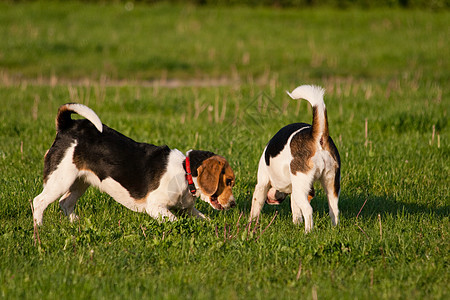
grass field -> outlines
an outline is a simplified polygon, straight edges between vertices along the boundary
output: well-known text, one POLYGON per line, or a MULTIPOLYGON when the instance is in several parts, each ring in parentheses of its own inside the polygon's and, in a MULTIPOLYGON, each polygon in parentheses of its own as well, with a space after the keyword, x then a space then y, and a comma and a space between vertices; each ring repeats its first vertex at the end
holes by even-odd
POLYGON ((336 10, 324 8, 301 10, 196 7, 161 4, 152 6, 39 1, 30 3, 0 2, 0 297, 6 299, 113 299, 134 298, 165 299, 449 299, 449 126, 448 122, 450 65, 448 46, 450 19, 449 11, 433 12, 410 10, 336 10), (77 203, 78 222, 70 224, 55 202, 46 209, 39 244, 34 241, 30 202, 42 189, 43 155, 55 137, 54 119, 59 105, 68 102, 82 102, 95 110, 104 123, 138 141, 168 145, 184 152, 193 148, 215 151, 227 157, 238 177, 234 193, 238 203, 235 209, 221 213, 198 201, 197 208, 211 218, 211 222, 185 218, 173 223, 160 224, 144 214, 134 213, 92 188, 77 203), (342 158, 341 224, 332 229, 325 195, 318 185, 313 203, 315 228, 311 234, 292 224, 289 200, 277 207, 264 207, 259 226, 247 224, 259 157, 267 141, 281 126, 294 122, 311 122, 312 114, 308 103, 290 101, 284 92, 304 83, 325 86, 330 131, 342 158))

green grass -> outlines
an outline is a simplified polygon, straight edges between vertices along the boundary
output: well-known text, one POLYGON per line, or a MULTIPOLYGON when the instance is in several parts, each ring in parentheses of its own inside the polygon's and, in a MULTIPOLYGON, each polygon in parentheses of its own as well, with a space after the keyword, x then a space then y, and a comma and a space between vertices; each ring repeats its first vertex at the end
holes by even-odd
POLYGON ((1 2, 0 11, 0 297, 7 299, 115 299, 132 298, 173 299, 184 298, 207 299, 336 299, 447 299, 449 295, 449 160, 449 67, 447 44, 450 17, 447 11, 436 13, 408 10, 335 10, 329 9, 285 10, 158 5, 154 6, 137 5, 128 13, 122 5, 39 2, 13 4, 1 2), (209 222, 188 218, 172 223, 159 224, 146 215, 133 212, 92 188, 78 202, 79 223, 70 224, 55 202, 46 209, 40 233, 41 245, 34 245, 30 202, 42 189, 43 155, 55 137, 54 120, 58 105, 72 101, 89 104, 106 124, 139 141, 168 145, 184 152, 192 148, 215 151, 227 157, 238 177, 234 191, 238 206, 233 210, 219 213, 200 201, 196 207, 211 218, 209 222), (310 235, 291 223, 289 200, 277 207, 264 207, 259 227, 247 234, 246 227, 256 175, 257 162, 266 142, 281 126, 293 122, 311 122, 311 111, 306 102, 291 102, 283 91, 304 83, 324 85, 331 133, 340 151, 342 161, 341 224, 333 229, 330 223, 325 195, 319 187, 313 201, 315 229, 310 235), (213 85, 220 78, 225 85, 213 85), (274 222, 264 231, 277 212, 274 222))
POLYGON ((127 11, 124 5, 102 5, 71 2, 63 5, 58 2, 39 2, 17 5, 0 3, 1 65, 9 76, 22 78, 51 77, 98 79, 102 76, 124 79, 160 79, 166 76, 180 78, 238 77, 246 80, 249 76, 256 79, 279 78, 292 84, 297 84, 299 76, 318 78, 344 76, 388 80, 408 74, 420 79, 423 74, 442 84, 448 80, 450 66, 447 58, 448 11, 434 13, 411 10, 359 10, 337 11, 328 9, 286 10, 271 10, 264 8, 219 8, 164 5, 146 6, 136 5, 133 10, 127 11))

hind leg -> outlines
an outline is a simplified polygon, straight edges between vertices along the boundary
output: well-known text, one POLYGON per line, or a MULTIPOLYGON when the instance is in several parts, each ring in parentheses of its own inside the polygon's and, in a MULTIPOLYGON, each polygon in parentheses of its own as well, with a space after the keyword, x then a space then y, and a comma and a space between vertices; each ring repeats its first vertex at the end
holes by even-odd
POLYGON ((326 175, 321 179, 321 183, 327 195, 329 209, 329 213, 331 220, 333 226, 336 226, 339 222, 339 214, 338 203, 340 192, 340 175, 338 171, 331 175, 326 175))
POLYGON ((33 203, 33 217, 36 225, 42 225, 42 220, 44 211, 48 205, 56 200, 68 191, 77 178, 78 171, 75 166, 72 162, 71 155, 67 155, 61 162, 58 166, 48 177, 44 185, 44 189, 39 195, 34 198, 33 203))
MULTIPOLYGON (((39 195, 34 198, 33 203, 33 216, 34 220, 37 225, 42 225, 43 214, 48 205, 57 200, 62 195, 68 191, 73 181, 69 183, 68 181, 61 185, 55 184, 51 182, 47 182, 44 187, 43 191, 39 195)), ((75 178, 72 179, 75 180, 75 178)))
POLYGON ((83 179, 77 178, 70 188, 59 200, 60 206, 63 211, 65 215, 69 217, 70 223, 78 219, 78 216, 74 212, 75 206, 77 201, 85 192, 89 186, 83 179))

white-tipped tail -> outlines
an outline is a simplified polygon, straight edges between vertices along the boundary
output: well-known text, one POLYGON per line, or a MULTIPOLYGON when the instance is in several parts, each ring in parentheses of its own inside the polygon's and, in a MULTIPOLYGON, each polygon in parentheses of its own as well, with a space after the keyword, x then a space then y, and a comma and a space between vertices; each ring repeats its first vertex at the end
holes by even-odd
POLYGON ((327 142, 329 133, 328 130, 328 124, 325 104, 323 99, 324 95, 324 89, 320 87, 311 85, 302 85, 293 90, 291 93, 287 92, 288 95, 293 99, 305 99, 312 105, 313 109, 312 133, 315 140, 322 145, 327 142))
MULTIPOLYGON (((65 111, 74 112, 90 121, 98 130, 100 132, 102 132, 103 127, 102 123, 100 119, 94 111, 88 107, 84 105, 75 103, 70 103, 64 105, 60 107, 59 112, 61 113, 65 111)), ((59 118, 57 118, 57 123, 59 120, 59 118)), ((58 128, 58 123, 57 126, 58 128)))
POLYGON ((317 106, 324 109, 325 107, 324 101, 323 98, 325 91, 322 87, 311 85, 303 85, 294 89, 291 93, 287 91, 287 94, 293 99, 304 99, 308 101, 313 107, 317 106))

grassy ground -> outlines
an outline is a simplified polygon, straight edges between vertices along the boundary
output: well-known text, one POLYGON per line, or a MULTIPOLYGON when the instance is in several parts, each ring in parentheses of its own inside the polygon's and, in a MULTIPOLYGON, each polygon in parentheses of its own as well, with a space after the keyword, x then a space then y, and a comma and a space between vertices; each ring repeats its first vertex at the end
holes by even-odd
POLYGON ((449 14, 399 10, 387 11, 292 10, 205 8, 162 5, 147 6, 99 5, 45 2, 10 4, 1 2, 0 7, 0 225, 0 297, 7 299, 153 298, 238 299, 358 298, 397 299, 445 299, 449 297, 449 147, 448 100, 449 63, 448 56, 449 14), (39 245, 35 245, 29 200, 41 191, 42 157, 54 139, 54 119, 58 106, 69 101, 85 103, 96 111, 103 122, 136 140, 162 144, 185 151, 193 148, 211 150, 228 157, 238 178, 234 192, 239 205, 232 211, 218 212, 199 202, 197 207, 211 218, 210 222, 188 219, 162 225, 143 214, 133 213, 92 188, 80 199, 77 209, 81 221, 70 225, 55 202, 46 210, 39 245), (305 82, 324 85, 331 132, 342 157, 341 225, 331 228, 325 196, 320 187, 313 202, 315 230, 308 235, 292 224, 288 200, 279 207, 265 207, 258 227, 246 228, 258 160, 265 143, 281 126, 296 121, 311 122, 311 110, 305 102, 292 102, 283 92, 305 82))

